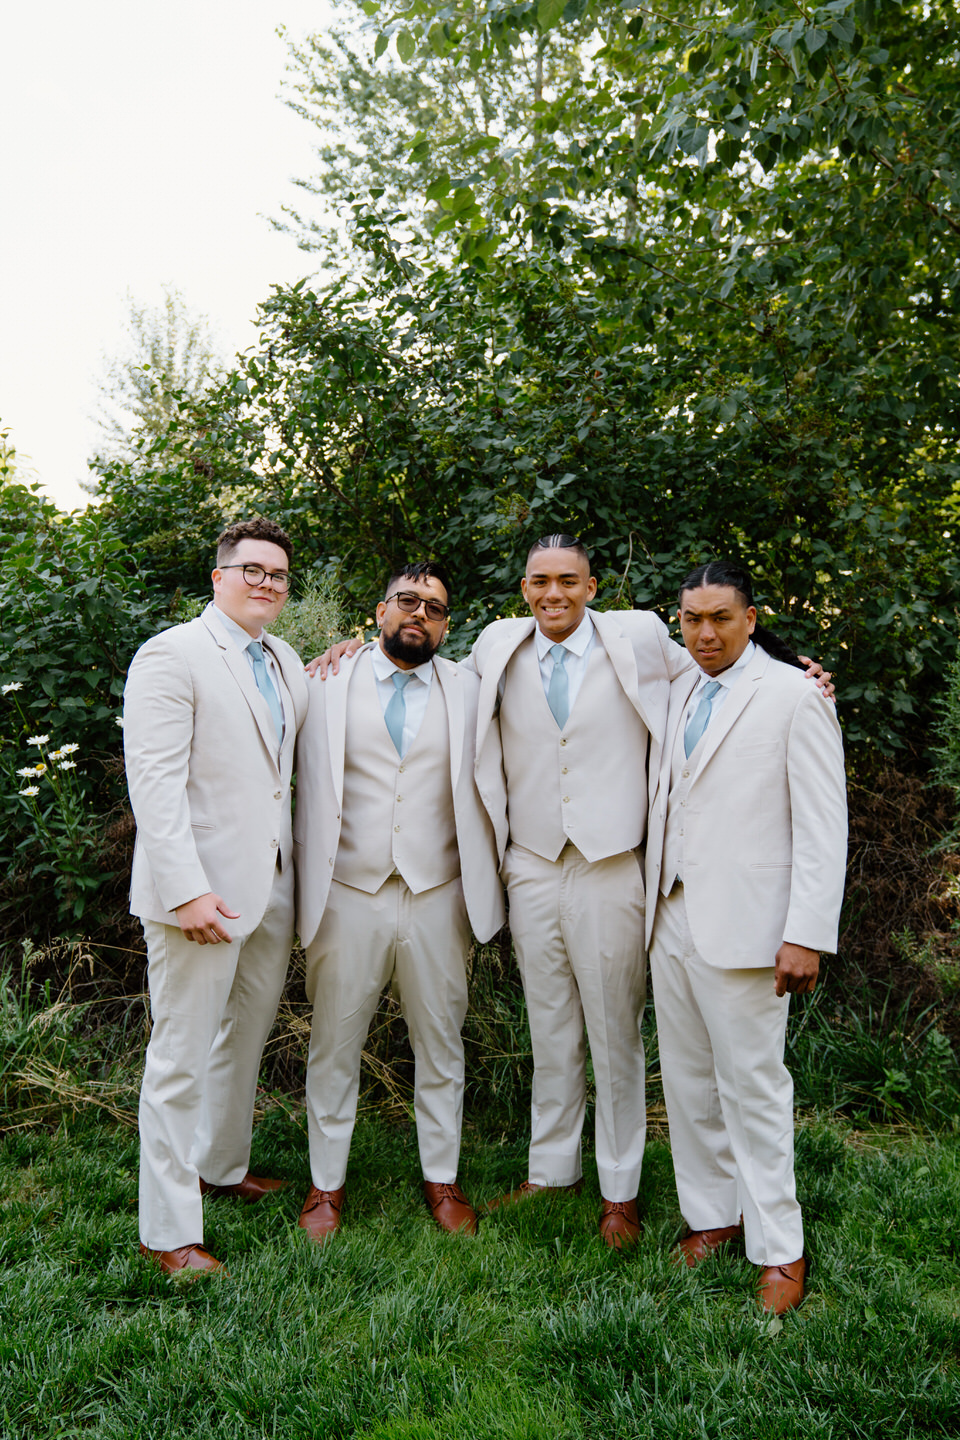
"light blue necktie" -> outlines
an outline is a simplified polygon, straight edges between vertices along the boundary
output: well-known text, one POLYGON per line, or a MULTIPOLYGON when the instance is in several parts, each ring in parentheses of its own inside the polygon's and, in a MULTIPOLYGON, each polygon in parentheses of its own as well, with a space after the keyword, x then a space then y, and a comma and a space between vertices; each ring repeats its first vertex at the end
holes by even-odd
POLYGON ((276 730, 278 742, 282 742, 283 730, 283 714, 277 691, 266 666, 261 641, 250 641, 246 647, 253 660, 253 673, 258 690, 267 701, 276 730))
POLYGON ((711 718, 712 699, 720 688, 720 681, 710 681, 704 687, 698 704, 685 731, 684 740, 685 755, 689 757, 702 737, 708 726, 711 718))
POLYGON ((391 678, 396 691, 387 704, 384 716, 387 728, 398 754, 403 755, 402 745, 403 733, 406 715, 405 687, 414 677, 413 672, 403 673, 396 671, 391 678))
POLYGON ((565 727, 569 714, 569 689, 568 676, 565 669, 566 649, 562 644, 556 644, 549 649, 554 663, 547 694, 548 704, 561 730, 565 727))

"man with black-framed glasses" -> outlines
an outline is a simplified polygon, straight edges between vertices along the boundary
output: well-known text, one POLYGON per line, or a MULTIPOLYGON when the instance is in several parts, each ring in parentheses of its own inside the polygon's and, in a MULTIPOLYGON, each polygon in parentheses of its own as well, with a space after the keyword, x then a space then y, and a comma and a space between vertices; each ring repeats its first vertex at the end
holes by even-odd
POLYGON ((391 984, 407 1022, 415 1058, 414 1108, 426 1200, 437 1225, 450 1232, 475 1233, 477 1216, 457 1182, 464 1085, 464 1052, 460 1033, 467 1007, 467 963, 471 926, 481 941, 497 932, 504 918, 494 826, 482 804, 473 778, 479 680, 434 655, 446 635, 451 583, 438 563, 407 564, 391 578, 377 612, 380 637, 342 665, 335 681, 312 681, 308 717, 298 740, 295 842, 298 929, 307 957, 307 991, 313 1011, 306 1089, 312 1184, 299 1223, 319 1243, 339 1229, 350 1143, 357 1109, 361 1053, 380 995, 391 984))
POLYGON ((140 648, 130 665, 124 699, 124 745, 129 795, 137 826, 129 908, 144 924, 153 1025, 140 1097, 140 1249, 169 1274, 222 1268, 204 1245, 203 1194, 227 1195, 252 1203, 280 1187, 280 1181, 248 1174, 254 1101, 262 1049, 276 1013, 292 947, 294 899, 290 794, 295 737, 306 713, 307 685, 297 653, 263 629, 280 613, 287 596, 292 545, 274 521, 258 519, 232 525, 218 537, 213 601, 197 619, 159 633, 140 648))

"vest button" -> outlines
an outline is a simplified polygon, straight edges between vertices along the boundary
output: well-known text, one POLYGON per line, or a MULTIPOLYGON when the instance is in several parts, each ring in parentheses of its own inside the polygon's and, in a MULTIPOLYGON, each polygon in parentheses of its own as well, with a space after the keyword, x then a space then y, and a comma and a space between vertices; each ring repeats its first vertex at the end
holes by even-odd
POLYGON ((570 801, 570 797, 568 796, 564 796, 563 799, 563 803, 569 803, 570 801))
POLYGON ((399 824, 394 827, 394 833, 399 833, 400 829, 400 828, 399 824))
POLYGON ((560 741, 560 745, 562 746, 566 746, 567 742, 567 738, 561 738, 560 741))
POLYGON ((403 798, 401 795, 397 795, 396 799, 397 803, 401 803, 403 798))
POLYGON ((569 767, 563 766, 561 772, 562 774, 566 775, 568 772, 569 767))
POLYGON ((401 764, 398 768, 398 773, 402 774, 403 773, 405 768, 403 764, 401 764))
POLYGON ((274 793, 274 800, 282 800, 282 793, 283 792, 279 791, 274 793))

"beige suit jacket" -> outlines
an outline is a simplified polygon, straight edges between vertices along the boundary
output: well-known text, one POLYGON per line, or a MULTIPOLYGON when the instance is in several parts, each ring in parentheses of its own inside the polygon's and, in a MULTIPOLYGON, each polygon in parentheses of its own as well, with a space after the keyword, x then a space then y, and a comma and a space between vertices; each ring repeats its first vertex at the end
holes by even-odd
MULTIPOLYGON (((719 968, 773 967, 776 953, 784 941, 835 953, 845 874, 847 825, 843 747, 835 707, 800 670, 777 661, 759 647, 707 730, 690 783, 684 817, 684 895, 693 941, 704 961, 719 968)), ((646 855, 648 945, 659 895, 673 748, 700 670, 693 670, 672 685, 667 731, 657 785, 651 802, 646 855)))
MULTIPOLYGON (((593 623, 625 694, 650 734, 649 776, 657 776, 669 702, 671 679, 690 669, 693 663, 686 651, 671 640, 664 624, 650 611, 590 611, 593 623)), ((484 629, 461 668, 475 671, 480 677, 476 770, 478 787, 485 806, 495 825, 501 863, 508 841, 507 797, 498 722, 500 680, 512 655, 535 628, 533 616, 495 621, 484 629)), ((616 736, 606 738, 604 743, 616 743, 616 736)), ((598 814, 597 825, 602 825, 604 817, 598 814)))
MULTIPOLYGON (((355 660, 367 646, 341 662, 339 675, 310 681, 310 708, 297 745, 297 785, 294 824, 294 851, 297 874, 297 923, 301 941, 305 948, 314 940, 327 902, 340 836, 346 742, 347 690, 356 671, 355 660)), ((464 896, 471 928, 482 943, 501 929, 505 914, 492 819, 482 806, 473 777, 479 682, 446 659, 435 658, 435 674, 446 706, 450 737, 450 755, 442 758, 450 770, 464 896)), ((425 833, 423 843, 429 846, 432 837, 425 833)))
POLYGON ((138 825, 130 892, 130 911, 141 918, 176 925, 175 907, 212 890, 241 914, 230 932, 249 935, 262 919, 272 887, 278 851, 284 867, 291 859, 290 783, 296 735, 307 710, 307 685, 302 663, 291 646, 265 633, 263 640, 277 662, 293 704, 279 757, 273 719, 246 660, 215 618, 212 604, 198 619, 157 634, 140 648, 131 662, 124 694, 124 750, 130 801, 138 825))

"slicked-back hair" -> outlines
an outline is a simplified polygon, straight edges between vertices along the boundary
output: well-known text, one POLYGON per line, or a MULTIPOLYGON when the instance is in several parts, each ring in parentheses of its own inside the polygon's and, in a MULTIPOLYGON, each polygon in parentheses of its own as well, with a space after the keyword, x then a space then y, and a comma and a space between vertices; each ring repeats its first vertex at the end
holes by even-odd
POLYGON ((429 560, 430 561, 404 563, 391 574, 384 592, 385 596, 392 594, 401 580, 421 582, 434 578, 444 586, 446 593, 446 603, 449 608, 452 603, 452 588, 446 568, 440 562, 429 560))
POLYGON ((555 549, 571 550, 586 562, 589 570, 590 564, 590 558, 586 548, 578 537, 564 533, 554 533, 542 536, 533 542, 527 554, 527 565, 536 553, 540 551, 555 549))
POLYGON ((247 521, 236 522, 225 528, 217 538, 217 566, 220 567, 229 561, 242 541, 248 539, 264 541, 274 544, 283 549, 287 557, 288 564, 292 564, 293 546, 289 537, 279 524, 265 517, 257 517, 247 521))
MULTIPOLYGON (((751 577, 744 568, 730 561, 716 560, 700 566, 688 575, 680 585, 678 596, 679 608, 683 609, 683 597, 686 592, 713 585, 732 588, 739 594, 746 608, 755 607, 751 577)), ((751 639, 774 658, 802 670, 806 669, 803 663, 778 635, 756 623, 751 639)))

